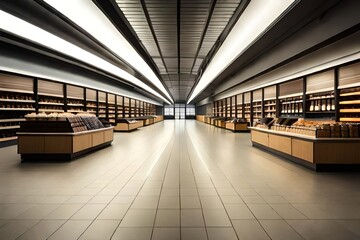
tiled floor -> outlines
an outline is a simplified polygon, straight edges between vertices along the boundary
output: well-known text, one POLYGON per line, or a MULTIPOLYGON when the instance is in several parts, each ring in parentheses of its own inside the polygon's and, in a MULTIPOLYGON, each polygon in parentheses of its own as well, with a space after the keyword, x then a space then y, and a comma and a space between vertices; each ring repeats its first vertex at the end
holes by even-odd
POLYGON ((68 162, 43 162, 21 163, 15 146, 0 149, 0 239, 20 239, 25 240, 48 239, 125 239, 164 239, 168 240, 185 239, 198 240, 257 239, 338 239, 343 240, 360 239, 360 173, 317 173, 264 152, 251 146, 248 133, 234 133, 191 120, 178 120, 161 122, 130 133, 116 133, 112 146, 81 158, 68 162))

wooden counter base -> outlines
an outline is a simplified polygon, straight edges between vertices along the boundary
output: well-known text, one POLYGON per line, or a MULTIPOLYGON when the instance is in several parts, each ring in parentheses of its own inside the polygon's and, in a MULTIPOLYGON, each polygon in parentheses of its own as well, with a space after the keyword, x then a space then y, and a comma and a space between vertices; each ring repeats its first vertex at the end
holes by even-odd
POLYGON ((68 160, 103 147, 111 145, 113 138, 113 127, 75 133, 18 133, 18 152, 23 160, 31 159, 36 160, 34 159, 60 160, 58 159, 68 160))
POLYGON ((234 132, 249 132, 250 130, 249 131, 247 123, 240 123, 226 122, 225 128, 234 132))
POLYGON ((114 126, 114 131, 125 132, 133 131, 134 130, 143 126, 143 121, 136 121, 138 122, 130 123, 117 123, 115 127, 114 126))
POLYGON ((253 128, 251 128, 251 139, 254 146, 263 149, 281 156, 292 161, 302 164, 315 170, 338 169, 354 167, 354 165, 360 168, 360 138, 354 138, 333 139, 329 138, 316 138, 307 136, 303 136, 299 134, 293 134, 253 128))

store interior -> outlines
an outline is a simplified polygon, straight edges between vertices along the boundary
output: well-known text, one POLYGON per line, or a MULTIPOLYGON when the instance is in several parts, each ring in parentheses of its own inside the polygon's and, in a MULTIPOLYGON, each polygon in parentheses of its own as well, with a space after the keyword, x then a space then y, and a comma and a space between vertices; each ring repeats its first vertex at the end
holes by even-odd
POLYGON ((0 239, 209 239, 360 239, 360 150, 360 14, 360 1, 346 0, 289 0, 277 1, 255 0, 91 0, 64 1, 52 0, 13 0, 0 3, 0 239))

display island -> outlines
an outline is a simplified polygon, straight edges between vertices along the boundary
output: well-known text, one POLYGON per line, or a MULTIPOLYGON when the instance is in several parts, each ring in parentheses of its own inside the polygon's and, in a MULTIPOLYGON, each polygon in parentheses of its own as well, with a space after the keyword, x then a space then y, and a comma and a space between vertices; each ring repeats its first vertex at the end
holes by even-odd
POLYGON ((20 123, 20 129, 18 133, 18 152, 21 156, 21 160, 70 160, 79 156, 107 146, 110 146, 113 140, 113 131, 114 127, 105 127, 96 116, 85 114, 77 114, 77 115, 66 113, 56 114, 58 113, 47 114, 43 113, 37 114, 36 113, 25 115, 26 121, 20 123))
POLYGON ((251 139, 253 146, 260 148, 311 168, 317 171, 329 170, 354 169, 360 167, 360 151, 359 124, 341 124, 333 122, 319 122, 311 121, 281 118, 272 120, 267 119, 256 126, 251 128, 251 139), (278 123, 282 120, 282 124, 278 123))

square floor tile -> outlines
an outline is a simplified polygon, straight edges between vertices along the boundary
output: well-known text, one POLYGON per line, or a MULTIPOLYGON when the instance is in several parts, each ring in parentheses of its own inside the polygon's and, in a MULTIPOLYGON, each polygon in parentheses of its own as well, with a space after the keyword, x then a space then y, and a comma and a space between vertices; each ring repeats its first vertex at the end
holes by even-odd
POLYGON ((235 204, 244 203, 244 201, 237 195, 224 195, 220 196, 221 199, 224 204, 235 204))
POLYGON ((299 240, 303 239, 288 223, 283 220, 260 220, 260 223, 270 237, 271 239, 286 240, 299 240))
POLYGON ((290 204, 270 204, 271 207, 284 219, 306 219, 306 216, 301 213, 295 208, 290 204))
POLYGON ((114 204, 129 204, 130 207, 130 204, 134 201, 135 197, 136 196, 116 196, 112 199, 111 203, 114 204))
POLYGON ((72 216, 72 219, 84 220, 87 219, 95 219, 106 206, 106 204, 86 204, 77 212, 72 216))
POLYGON ((207 228, 207 232, 208 234, 209 240, 236 240, 238 239, 234 230, 232 227, 228 227, 230 228, 207 228))
POLYGON ((132 205, 131 204, 131 209, 157 209, 158 205, 159 197, 157 196, 139 196, 137 197, 136 197, 132 205))
POLYGON ((61 205, 58 204, 37 204, 37 205, 18 216, 17 215, 16 219, 42 219, 46 217, 49 213, 53 211, 61 205))
POLYGON ((112 196, 96 195, 98 196, 94 196, 88 203, 96 204, 101 203, 102 203, 106 204, 110 202, 114 197, 112 196))
POLYGON ((203 227, 205 226, 204 222, 204 218, 202 212, 202 210, 181 210, 181 227, 203 227))
POLYGON ((38 220, 13 220, 11 221, 2 227, 0 229, 0 239, 15 239, 21 235, 25 232, 30 229, 40 221, 38 220))
POLYGON ((155 226, 158 227, 180 227, 180 210, 158 210, 156 215, 155 226))
POLYGON ((18 238, 18 240, 37 240, 46 239, 52 234, 65 223, 66 220, 41 220, 35 225, 18 238))
POLYGON ((184 209, 200 209, 201 207, 200 200, 198 196, 181 196, 181 208, 184 209))
POLYGON ((247 204, 251 211, 255 216, 258 219, 281 219, 281 217, 272 209, 270 205, 266 204, 247 204))
POLYGON ((80 236, 87 228, 92 222, 91 220, 69 220, 50 236, 49 240, 62 240, 66 239, 67 240, 78 239, 80 236))
POLYGON ((117 228, 112 238, 110 239, 115 240, 150 240, 152 234, 153 228, 142 228, 138 227, 134 228, 120 227, 118 228, 117 228))
POLYGON ((225 204, 225 208, 231 220, 232 219, 255 219, 254 215, 252 213, 249 209, 245 204, 225 204))
POLYGON ((352 240, 359 239, 358 235, 332 220, 286 220, 289 225, 304 238, 307 239, 316 239, 337 240, 341 240, 345 239, 348 240, 352 240))
POLYGON ((232 196, 237 195, 237 192, 232 188, 217 188, 217 191, 220 196, 232 196))
POLYGON ((129 209, 122 221, 120 225, 120 227, 153 227, 155 218, 156 210, 133 210, 129 209))
POLYGON ((153 234, 152 236, 152 240, 180 240, 180 228, 154 228, 153 234))
POLYGON ((128 205, 122 204, 108 204, 99 215, 97 218, 98 219, 107 219, 112 220, 110 219, 116 220, 120 220, 124 217, 126 212, 128 209, 128 205))
POLYGON ((95 221, 91 223, 91 224, 81 236, 79 239, 85 240, 86 239, 100 239, 98 240, 105 239, 110 239, 111 237, 114 233, 120 222, 119 220, 95 220, 95 221))
POLYGON ((160 209, 179 209, 180 207, 180 201, 179 196, 172 197, 166 196, 161 196, 160 199, 158 207, 160 209))
POLYGON ((260 240, 270 240, 270 239, 257 220, 232 220, 233 225, 239 239, 244 240, 255 240, 253 239, 260 240))
POLYGON ((224 209, 224 206, 219 196, 201 196, 200 198, 201 204, 203 209, 224 209))
POLYGON ((84 204, 63 204, 61 205, 53 211, 48 214, 45 218, 46 219, 67 219, 71 218, 71 216, 75 214, 78 210, 82 208, 84 204))
POLYGON ((203 210, 205 221, 205 223, 207 227, 230 227, 231 225, 229 218, 224 209, 205 209, 203 210))
POLYGON ((90 201, 91 197, 92 198, 94 197, 90 195, 86 195, 82 196, 72 196, 65 202, 70 204, 73 203, 88 203, 86 202, 90 201))
POLYGON ((241 196, 241 197, 245 203, 250 204, 255 204, 255 203, 257 204, 266 203, 264 199, 260 196, 241 196))
POLYGON ((205 240, 209 239, 207 237, 206 229, 204 228, 193 228, 181 227, 181 239, 184 240, 205 240))

